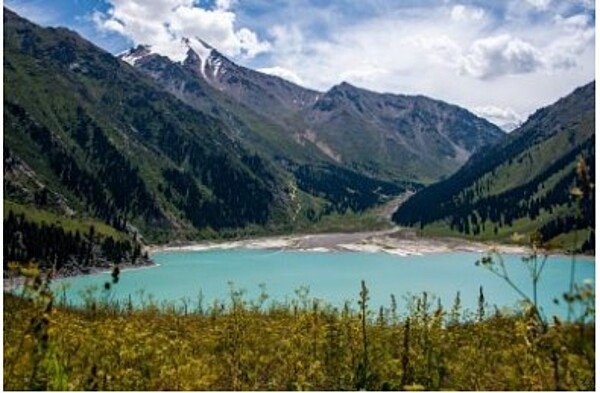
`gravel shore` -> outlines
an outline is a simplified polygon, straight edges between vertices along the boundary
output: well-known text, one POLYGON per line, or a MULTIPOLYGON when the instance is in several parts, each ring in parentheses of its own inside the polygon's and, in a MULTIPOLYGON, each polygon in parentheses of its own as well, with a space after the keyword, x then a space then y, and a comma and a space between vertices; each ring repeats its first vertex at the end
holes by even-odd
MULTIPOLYGON (((529 247, 501 243, 485 242, 477 242, 459 238, 443 237, 438 238, 417 236, 414 231, 410 231, 394 228, 389 230, 351 233, 333 233, 279 236, 247 239, 243 240, 223 242, 200 242, 161 246, 150 246, 145 249, 152 258, 152 253, 164 251, 198 251, 241 248, 246 249, 278 249, 319 252, 351 251, 360 252, 383 252, 400 256, 462 251, 466 252, 485 253, 493 251, 503 254, 527 255, 532 252, 529 247)), ((595 257, 591 255, 576 255, 578 260, 594 261, 595 257)), ((547 254, 556 255, 567 255, 564 251, 552 250, 547 254)))
POLYGON ((249 249, 282 249, 304 251, 318 251, 327 252, 334 251, 385 252, 398 255, 419 255, 429 253, 457 251, 480 252, 485 253, 493 248, 501 253, 524 254, 528 252, 527 247, 483 243, 454 238, 428 238, 418 237, 411 232, 407 232, 396 229, 391 230, 353 233, 336 233, 282 236, 259 238, 226 242, 206 242, 161 246, 153 246, 146 248, 150 255, 155 252, 164 251, 201 251, 205 250, 242 248, 249 249))

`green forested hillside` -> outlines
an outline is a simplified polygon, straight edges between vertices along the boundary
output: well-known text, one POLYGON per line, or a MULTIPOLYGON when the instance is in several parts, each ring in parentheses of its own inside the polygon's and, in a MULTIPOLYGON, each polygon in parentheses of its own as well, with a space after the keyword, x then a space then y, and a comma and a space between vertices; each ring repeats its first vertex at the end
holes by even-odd
POLYGON ((8 202, 4 204, 3 241, 3 267, 5 272, 9 270, 11 263, 25 264, 35 262, 40 268, 49 269, 64 275, 71 275, 89 271, 94 267, 111 267, 114 262, 131 263, 135 264, 148 262, 148 257, 143 252, 136 235, 130 236, 96 220, 67 218, 45 210, 40 210, 30 206, 23 206, 8 202))
POLYGON ((417 226, 433 233, 458 233, 485 238, 506 237, 516 231, 540 231, 544 240, 560 247, 567 232, 579 231, 577 248, 589 249, 593 247, 594 227, 594 205, 593 188, 577 202, 571 192, 575 186, 586 187, 576 173, 578 162, 582 161, 580 172, 584 166, 592 184, 595 177, 594 163, 595 159, 595 82, 580 88, 551 106, 539 110, 521 127, 500 143, 473 156, 471 160, 453 176, 418 193, 406 202, 394 215, 394 220, 401 225, 417 226))
POLYGON ((274 170, 261 160, 228 139, 221 130, 225 126, 216 120, 190 108, 161 90, 113 57, 65 29, 42 29, 5 10, 4 82, 5 86, 5 172, 9 172, 7 198, 12 198, 24 193, 35 194, 43 184, 50 192, 50 205, 54 196, 73 211, 91 214, 119 228, 125 228, 130 222, 149 236, 159 236, 170 231, 241 226, 251 223, 266 224, 273 210, 283 207, 286 197, 274 170), (197 199, 186 201, 194 204, 194 214, 203 216, 202 222, 191 217, 190 209, 179 211, 180 192, 195 193, 197 199), (174 185, 181 177, 191 179, 183 190, 174 185), (28 173, 35 181, 28 186, 22 183, 28 173))
MULTIPOLYGON (((374 214, 372 207, 404 191, 441 178, 440 167, 450 174, 476 150, 501 138, 496 128, 461 109, 436 101, 375 94, 345 84, 331 90, 325 99, 301 108, 313 116, 308 123, 276 114, 290 102, 280 97, 292 85, 286 82, 277 89, 281 107, 270 108, 268 121, 248 108, 242 110, 234 101, 214 111, 188 105, 167 88, 64 28, 40 28, 4 8, 4 221, 3 390, 576 390, 595 390, 595 298, 593 284, 572 285, 562 298, 569 308, 568 319, 548 321, 537 306, 537 277, 533 277, 533 301, 525 296, 524 308, 512 312, 490 307, 480 287, 477 310, 463 309, 459 291, 451 308, 444 308, 441 301, 428 293, 406 295, 404 310, 391 295, 389 307, 372 308, 367 286, 363 280, 357 298, 338 306, 310 297, 307 287, 295 290, 296 296, 272 302, 264 291, 255 299, 246 299, 244 290, 231 286, 230 296, 207 304, 200 293, 196 302, 184 297, 179 303, 160 303, 141 293, 142 307, 112 299, 110 289, 119 282, 119 263, 144 261, 142 243, 233 236, 261 231, 348 229, 348 216, 360 231, 374 214), (85 273, 99 267, 113 267, 112 275, 99 275, 100 291, 86 291, 81 308, 70 305, 52 276, 85 273), (277 120, 294 122, 287 140, 279 141, 277 120), (416 161, 422 152, 435 153, 425 164, 416 161), (388 114, 384 122, 370 117, 371 113, 388 114), (471 126, 483 133, 473 135, 471 126)), ((561 243, 567 235, 577 234, 579 249, 588 249, 594 234, 594 86, 592 82, 550 107, 540 110, 521 128, 495 146, 474 154, 465 167, 447 180, 418 192, 397 211, 393 219, 402 224, 422 227, 426 231, 499 238, 516 231, 539 230, 547 242, 561 243)), ((533 255, 524 258, 536 273, 546 265, 533 255)), ((500 268, 489 255, 476 262, 490 269, 500 268)), ((261 79, 259 92, 273 79, 261 79)))
MULTIPOLYGON (((495 128, 458 108, 425 98, 375 94, 343 83, 326 94, 315 93, 315 105, 305 103, 278 120, 290 119, 290 128, 279 129, 275 117, 262 117, 224 93, 195 106, 192 101, 213 88, 182 74, 189 71, 171 64, 165 77, 182 78, 196 88, 184 97, 194 108, 177 98, 164 80, 154 80, 64 28, 40 28, 4 9, 4 121, 4 187, 6 200, 71 217, 96 218, 114 228, 154 241, 215 236, 253 228, 265 231, 303 229, 330 214, 358 213, 418 185, 397 179, 430 181, 436 177, 434 167, 448 159, 456 164, 481 146, 487 146, 499 137, 495 128), (353 133, 360 136, 358 157, 383 159, 378 150, 382 145, 397 160, 405 160, 410 176, 361 158, 347 160, 358 144, 351 141, 353 133), (406 156, 392 147, 399 141, 414 148, 420 146, 435 150, 425 158, 416 150, 406 156), (369 126, 379 130, 375 146, 366 135, 369 126), (349 115, 353 120, 341 129, 331 126, 349 115), (208 103, 213 103, 215 117, 206 113, 208 103), (349 143, 343 155, 337 154, 344 143, 349 143), (277 138, 278 132, 288 132, 285 138, 277 138), (312 127, 301 132, 293 127, 312 127), (334 139, 322 139, 330 133, 334 139)), ((479 150, 457 174, 418 193, 401 207, 393 218, 402 225, 417 225, 432 233, 461 233, 482 238, 505 237, 515 231, 540 230, 546 240, 562 245, 565 233, 577 228, 579 247, 588 248, 593 237, 593 202, 580 203, 578 219, 570 191, 575 184, 575 164, 581 158, 587 162, 590 177, 594 179, 594 86, 593 82, 532 116, 527 123, 495 145, 479 150)), ((266 88, 273 80, 244 70, 266 88)), ((232 75, 243 76, 233 63, 228 65, 232 75)), ((152 64, 159 60, 147 57, 152 64)))

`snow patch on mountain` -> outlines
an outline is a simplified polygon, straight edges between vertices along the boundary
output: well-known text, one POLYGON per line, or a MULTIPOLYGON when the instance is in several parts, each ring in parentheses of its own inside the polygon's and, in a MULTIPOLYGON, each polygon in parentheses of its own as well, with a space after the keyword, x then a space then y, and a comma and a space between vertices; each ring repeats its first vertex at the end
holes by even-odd
POLYGON ((212 52, 210 56, 207 61, 209 68, 212 69, 212 77, 216 79, 219 75, 220 70, 221 71, 225 72, 225 67, 223 67, 223 63, 222 59, 216 52, 212 52))
POLYGON ((164 56, 177 63, 181 63, 186 59, 189 48, 185 42, 181 42, 177 44, 171 45, 167 48, 147 45, 140 45, 118 55, 119 58, 133 66, 140 60, 151 55, 164 56))
POLYGON ((481 106, 473 108, 473 112, 477 115, 484 118, 500 127, 504 130, 508 132, 513 130, 522 124, 524 120, 523 116, 519 114, 513 109, 509 107, 500 107, 492 105, 485 106, 481 106))
POLYGON ((131 49, 118 55, 119 58, 133 66, 135 66, 135 63, 140 59, 141 59, 153 53, 152 52, 150 46, 143 46, 141 45, 136 48, 131 49))
POLYGON ((205 70, 207 63, 207 61, 211 55, 213 48, 200 39, 194 38, 196 39, 190 39, 186 40, 187 46, 195 52, 198 57, 200 61, 200 72, 206 80, 206 75, 205 70))

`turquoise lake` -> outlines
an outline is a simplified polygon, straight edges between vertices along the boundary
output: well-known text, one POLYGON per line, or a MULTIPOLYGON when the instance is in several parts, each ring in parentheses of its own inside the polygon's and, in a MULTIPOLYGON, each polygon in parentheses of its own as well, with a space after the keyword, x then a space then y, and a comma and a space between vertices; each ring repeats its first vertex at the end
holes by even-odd
MULTIPOLYGON (((151 299, 156 303, 171 302, 182 307, 186 298, 190 309, 196 308, 199 293, 202 292, 204 308, 210 305, 216 300, 227 302, 231 287, 246 290, 245 299, 256 299, 264 286, 269 297, 267 304, 273 301, 284 302, 299 298, 294 290, 308 286, 310 298, 317 298, 335 306, 342 306, 346 300, 356 309, 361 280, 365 280, 370 294, 369 304, 372 310, 390 306, 391 293, 396 297, 400 313, 406 304, 405 298, 410 294, 418 295, 425 291, 440 298, 444 307, 450 307, 460 290, 463 308, 476 310, 479 287, 483 287, 486 302, 491 306, 516 307, 520 298, 505 282, 475 263, 484 254, 465 252, 438 253, 404 257, 382 253, 340 252, 319 252, 232 249, 228 250, 157 252, 152 257, 160 266, 122 271, 119 283, 112 288, 110 293, 97 293, 98 297, 108 296, 112 299, 130 299, 138 305, 151 299)), ((540 303, 546 315, 566 315, 566 308, 555 305, 552 299, 562 299, 562 294, 568 290, 571 265, 570 257, 550 256, 537 289, 540 303)), ((68 288, 60 291, 59 297, 64 296, 73 304, 81 303, 83 290, 93 287, 99 288, 111 277, 106 273, 57 280, 57 285, 68 282, 68 288)), ((531 293, 530 274, 518 255, 503 255, 509 272, 517 285, 525 291, 531 293)), ((575 271, 576 283, 595 278, 595 265, 590 259, 577 261, 575 271)))

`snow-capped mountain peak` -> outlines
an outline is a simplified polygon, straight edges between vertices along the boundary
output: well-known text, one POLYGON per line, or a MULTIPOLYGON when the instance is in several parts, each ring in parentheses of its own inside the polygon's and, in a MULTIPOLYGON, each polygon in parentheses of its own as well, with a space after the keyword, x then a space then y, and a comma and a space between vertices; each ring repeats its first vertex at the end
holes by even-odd
MULTIPOLYGON (((155 47, 139 47, 120 57, 134 64, 136 68, 161 81, 172 91, 177 91, 179 95, 192 94, 207 85, 219 91, 252 108, 256 107, 262 113, 267 107, 274 117, 283 111, 297 111, 310 106, 314 104, 322 94, 318 92, 303 88, 279 77, 256 71, 237 64, 198 37, 191 37, 179 41, 177 45, 172 44, 169 48, 174 55, 167 56, 164 50, 159 50, 155 47), (205 82, 199 84, 199 80, 205 82)), ((211 93, 205 92, 199 96, 205 97, 211 93)))
POLYGON ((152 47, 148 45, 139 45, 135 48, 132 48, 129 50, 118 55, 119 58, 133 66, 134 66, 137 61, 149 55, 153 54, 152 47))
POLYGON ((214 49, 214 48, 201 39, 196 37, 191 39, 184 38, 183 40, 186 45, 193 51, 197 54, 199 58, 205 61, 209 58, 214 49))
POLYGON ((123 60, 133 65, 138 60, 150 55, 156 55, 168 57, 173 62, 182 64, 187 58, 190 50, 196 54, 201 60, 207 60, 214 48, 199 38, 183 38, 180 42, 174 43, 170 43, 164 46, 158 45, 140 45, 118 55, 123 60))
MULTIPOLYGON (((211 60, 216 52, 213 47, 212 47, 204 41, 198 38, 193 38, 191 39, 184 39, 185 44, 188 48, 186 60, 182 63, 198 63, 200 74, 206 79, 208 78, 206 72, 208 67, 213 69, 211 60)), ((213 77, 216 76, 216 72, 213 72, 213 77)))
POLYGON ((203 40, 197 37, 192 38, 183 38, 176 44, 171 44, 167 47, 144 45, 139 45, 119 55, 120 58, 133 66, 141 60, 152 55, 161 56, 165 56, 174 63, 196 67, 200 74, 205 79, 217 78, 222 68, 224 58, 210 45, 203 40))

